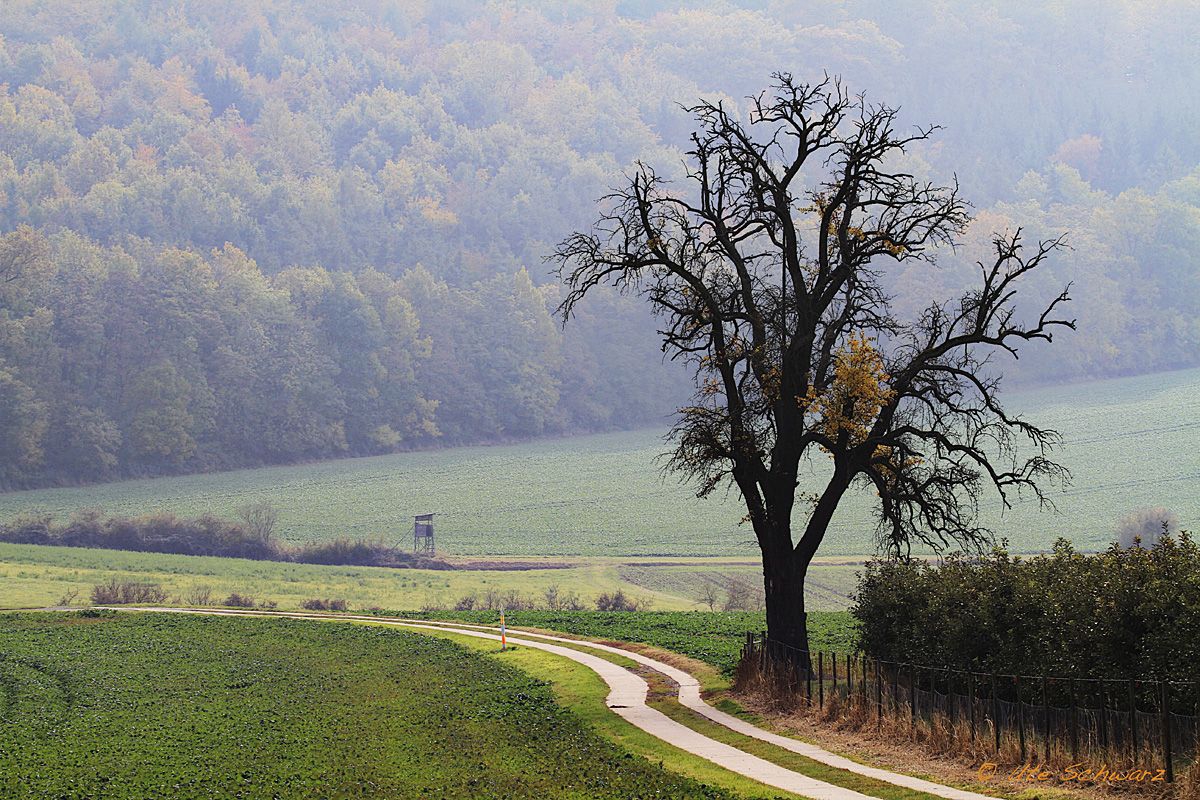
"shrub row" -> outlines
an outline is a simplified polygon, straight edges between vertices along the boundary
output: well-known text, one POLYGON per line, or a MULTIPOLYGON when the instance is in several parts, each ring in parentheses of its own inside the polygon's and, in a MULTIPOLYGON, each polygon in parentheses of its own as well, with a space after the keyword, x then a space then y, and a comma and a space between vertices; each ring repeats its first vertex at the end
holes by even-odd
POLYGON ((1001 548, 982 558, 951 557, 938 564, 910 561, 876 561, 868 565, 860 581, 852 614, 857 618, 861 649, 870 655, 887 660, 1009 674, 1092 677, 1196 679, 1195 665, 1200 662, 1200 547, 1186 532, 1177 537, 1165 536, 1150 547, 1116 545, 1099 554, 1079 554, 1067 541, 1059 540, 1051 553, 1027 558, 1013 557, 1001 548))
POLYGON ((96 548, 189 555, 213 556, 332 565, 411 567, 430 569, 451 569, 446 562, 399 551, 382 543, 341 538, 297 547, 285 546, 260 525, 226 520, 210 515, 187 519, 164 513, 136 517, 106 516, 96 510, 86 510, 76 514, 65 523, 59 524, 49 515, 26 515, 0 526, 0 542, 96 548))
MULTIPOLYGON (((91 602, 97 605, 138 604, 159 605, 168 602, 168 592, 158 583, 111 579, 107 582, 93 586, 90 594, 91 602)), ((182 602, 190 606, 200 606, 219 605, 237 608, 275 609, 277 605, 275 601, 263 600, 258 602, 251 596, 232 591, 225 599, 213 598, 211 587, 205 586, 192 587, 187 596, 175 598, 174 603, 182 602)), ((345 600, 329 601, 306 601, 304 608, 310 608, 309 602, 325 603, 321 609, 330 609, 329 603, 340 604, 340 608, 334 605, 332 610, 346 610, 345 600)), ((71 592, 59 605, 69 605, 74 601, 75 592, 71 592)))
MULTIPOLYGON (((563 591, 555 584, 545 589, 540 597, 523 593, 516 589, 501 590, 489 589, 482 593, 473 591, 459 598, 451 608, 433 603, 425 605, 422 610, 426 612, 448 611, 461 612, 498 612, 502 610, 509 612, 541 611, 545 612, 566 611, 585 611, 588 605, 573 591, 563 591)), ((632 612, 649 610, 651 605, 649 600, 626 595, 623 590, 617 589, 614 593, 604 592, 595 598, 594 605, 598 611, 632 612)))

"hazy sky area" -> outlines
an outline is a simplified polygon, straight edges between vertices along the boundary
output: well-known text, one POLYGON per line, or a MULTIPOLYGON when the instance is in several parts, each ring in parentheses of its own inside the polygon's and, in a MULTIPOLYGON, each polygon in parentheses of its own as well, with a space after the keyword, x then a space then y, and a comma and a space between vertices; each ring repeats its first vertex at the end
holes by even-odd
POLYGON ((1080 331, 1001 366, 1016 386, 1175 370, 1200 364, 1200 48, 1195 39, 1200 7, 1186 2, 792 2, 198 2, 11 0, 0 12, 0 224, 7 253, 33 241, 46 258, 0 288, 0 485, 12 487, 262 464, 660 424, 688 392, 685 374, 663 367, 652 322, 637 297, 596 296, 565 331, 553 315, 562 292, 544 259, 557 241, 596 220, 596 201, 639 158, 678 176, 693 124, 681 107, 703 96, 745 109, 744 96, 765 89, 777 69, 807 81, 838 74, 850 89, 902 108, 901 125, 944 125, 931 142, 908 153, 904 167, 935 182, 958 180, 977 217, 957 252, 886 275, 898 312, 909 316, 976 280, 971 261, 985 256, 992 232, 1023 227, 1029 241, 1068 232, 1073 249, 1056 255, 1024 291, 1033 303, 1072 283, 1080 331))

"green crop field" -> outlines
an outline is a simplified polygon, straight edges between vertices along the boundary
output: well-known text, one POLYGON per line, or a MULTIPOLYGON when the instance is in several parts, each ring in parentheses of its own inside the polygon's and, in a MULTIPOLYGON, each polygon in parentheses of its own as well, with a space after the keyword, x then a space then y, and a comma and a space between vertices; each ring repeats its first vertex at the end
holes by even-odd
MULTIPOLYGON (((716 607, 720 608, 727 598, 731 581, 741 584, 751 593, 751 605, 757 604, 762 596, 762 572, 760 563, 711 561, 668 562, 636 561, 619 565, 616 573, 622 581, 661 596, 665 595, 692 598, 702 597, 705 586, 712 588, 716 607)), ((819 561, 811 566, 806 578, 806 607, 810 610, 840 610, 850 606, 862 567, 857 563, 830 563, 819 561)))
MULTIPOLYGON (((588 638, 647 644, 692 657, 730 673, 735 668, 746 632, 762 632, 766 626, 764 613, 758 612, 595 612, 514 611, 508 614, 506 620, 511 626, 558 631, 588 638)), ((848 611, 810 612, 807 623, 811 650, 842 653, 853 651, 856 639, 853 617, 848 611)), ((494 625, 496 616, 478 612, 432 612, 412 614, 417 617, 494 625)))
MULTIPOLYGON (((128 514, 169 510, 185 516, 209 512, 230 517, 239 505, 266 499, 280 508, 280 536, 292 542, 311 541, 344 535, 402 542, 410 536, 411 514, 437 511, 438 546, 453 554, 654 556, 659 555, 754 555, 757 549, 734 496, 696 500, 688 488, 661 476, 655 457, 665 449, 661 432, 644 431, 551 440, 513 446, 465 448, 74 488, 0 494, 0 520, 33 510, 65 515, 87 506, 128 514)), ((1082 549, 1101 548, 1112 540, 1115 521, 1133 508, 1162 505, 1176 511, 1187 528, 1200 520, 1200 495, 1193 490, 1200 477, 1200 369, 1013 393, 1006 399, 1010 410, 1062 431, 1067 442, 1059 457, 1074 473, 1073 487, 1053 495, 1060 513, 1039 513, 1031 502, 1001 516, 992 502, 985 507, 987 521, 1019 551, 1046 550, 1059 535, 1070 538, 1082 549)), ((823 555, 854 555, 874 552, 870 491, 847 499, 822 548, 823 555)))
POLYGON ((442 639, 375 627, 279 620, 72 613, 0 615, 0 797, 13 798, 379 797, 510 798, 725 797, 724 793, 679 777, 602 739, 572 713, 556 705, 547 685, 522 671, 442 639))

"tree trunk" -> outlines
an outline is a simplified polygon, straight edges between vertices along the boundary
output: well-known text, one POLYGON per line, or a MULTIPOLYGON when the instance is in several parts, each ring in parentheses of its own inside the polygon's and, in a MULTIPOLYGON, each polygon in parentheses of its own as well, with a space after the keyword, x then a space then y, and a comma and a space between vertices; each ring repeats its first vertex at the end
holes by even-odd
POLYGON ((771 650, 772 659, 778 664, 785 664, 794 668, 801 678, 811 669, 804 600, 804 588, 807 563, 801 563, 790 547, 774 551, 763 550, 764 588, 768 638, 772 641, 771 650))

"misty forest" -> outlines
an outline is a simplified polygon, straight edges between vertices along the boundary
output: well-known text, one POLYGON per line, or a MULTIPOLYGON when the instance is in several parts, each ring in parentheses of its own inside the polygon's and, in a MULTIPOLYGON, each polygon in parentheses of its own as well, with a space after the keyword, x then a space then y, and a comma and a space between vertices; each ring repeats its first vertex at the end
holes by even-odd
POLYGON ((944 15, 941 3, 680 2, 325 3, 9 1, 0 11, 0 285, 0 486, 19 488, 664 424, 691 389, 687 371, 663 361, 653 319, 639 298, 593 291, 564 328, 555 313, 565 294, 545 259, 557 241, 592 222, 596 201, 640 160, 667 178, 681 178, 692 120, 682 107, 701 99, 736 106, 783 68, 805 81, 837 74, 850 90, 900 107, 900 126, 942 126, 904 155, 903 169, 924 180, 958 183, 975 221, 937 269, 893 269, 882 278, 898 313, 918 313, 930 296, 950 296, 969 286, 995 232, 1023 227, 1029 241, 1068 234, 1068 245, 1034 278, 1033 297, 1070 284, 1079 333, 1003 366, 1010 387, 1148 372, 1200 365, 1200 151, 1195 30, 1200 8, 1172 2, 977 3, 944 15))

